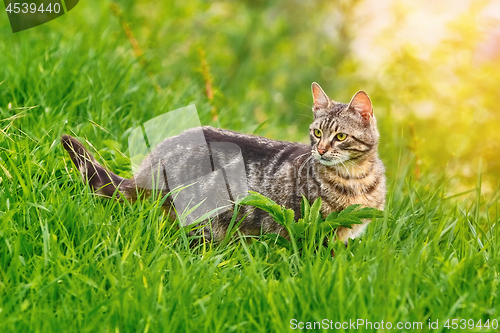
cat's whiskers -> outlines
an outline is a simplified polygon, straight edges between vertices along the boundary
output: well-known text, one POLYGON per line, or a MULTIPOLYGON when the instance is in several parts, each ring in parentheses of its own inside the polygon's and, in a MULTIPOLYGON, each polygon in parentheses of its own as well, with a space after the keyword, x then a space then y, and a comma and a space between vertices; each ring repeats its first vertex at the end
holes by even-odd
POLYGON ((359 169, 356 165, 354 165, 348 160, 349 161, 344 161, 346 164, 346 168, 347 170, 347 165, 351 171, 351 173, 348 172, 350 177, 354 176, 352 175, 357 175, 360 170, 359 169))
POLYGON ((358 171, 363 172, 364 170, 356 163, 350 160, 347 161, 347 162, 358 171))
POLYGON ((294 162, 301 157, 305 155, 309 154, 311 153, 307 152, 305 153, 300 155, 296 157, 293 161, 294 162))
POLYGON ((354 170, 362 175, 362 176, 366 176, 366 170, 365 170, 358 165, 354 162, 350 160, 349 160, 345 162, 348 162, 350 166, 354 168, 354 170))
POLYGON ((351 177, 352 177, 350 173, 345 164, 341 161, 340 162, 344 167, 350 178, 351 177))
POLYGON ((351 167, 355 169, 359 168, 358 167, 355 163, 350 160, 346 160, 345 162, 351 167))
POLYGON ((313 120, 314 118, 313 117, 302 114, 299 114, 299 116, 303 116, 307 118, 309 118, 313 120))
POLYGON ((304 165, 314 157, 312 155, 310 156, 305 160, 302 163, 299 167, 298 172, 299 177, 301 175, 301 171, 304 165))

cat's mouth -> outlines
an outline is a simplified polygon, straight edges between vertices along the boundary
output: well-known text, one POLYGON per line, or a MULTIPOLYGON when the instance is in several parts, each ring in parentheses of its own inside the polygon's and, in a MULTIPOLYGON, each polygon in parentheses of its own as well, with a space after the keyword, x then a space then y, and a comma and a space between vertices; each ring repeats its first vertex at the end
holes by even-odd
POLYGON ((340 161, 334 160, 326 159, 323 157, 321 157, 318 159, 321 164, 328 166, 332 166, 338 164, 340 164, 340 161))
POLYGON ((322 164, 327 166, 331 166, 339 163, 340 162, 332 159, 330 159, 325 157, 318 154, 314 154, 317 156, 314 156, 318 162, 322 164))
POLYGON ((333 166, 339 164, 340 164, 343 162, 339 159, 333 159, 327 158, 318 154, 315 157, 320 163, 326 166, 333 166))

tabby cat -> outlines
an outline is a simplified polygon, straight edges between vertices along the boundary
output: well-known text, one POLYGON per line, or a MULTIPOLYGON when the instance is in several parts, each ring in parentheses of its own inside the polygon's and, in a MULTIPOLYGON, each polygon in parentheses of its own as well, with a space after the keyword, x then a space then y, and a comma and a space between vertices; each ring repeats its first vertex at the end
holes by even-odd
MULTIPOLYGON (((213 164, 214 158, 230 161, 242 155, 244 166, 243 176, 234 177, 249 190, 261 193, 281 205, 294 210, 296 219, 300 216, 302 194, 311 202, 320 197, 322 201, 321 211, 325 217, 331 212, 341 210, 354 203, 383 210, 386 192, 384 168, 377 151, 379 137, 371 101, 363 90, 356 93, 348 105, 331 100, 317 83, 312 83, 313 103, 312 109, 314 118, 310 128, 310 145, 274 140, 206 126, 185 131, 180 135, 166 139, 157 145, 145 159, 133 178, 125 179, 103 168, 79 141, 68 135, 63 135, 61 141, 75 165, 89 185, 99 194, 110 197, 116 192, 121 199, 134 200, 140 195, 147 196, 158 190, 162 196, 172 191, 163 175, 166 169, 170 180, 185 177, 187 170, 197 170, 202 174, 200 167, 209 155, 212 171, 220 167, 213 164), (238 148, 215 151, 216 144, 227 143, 238 148), (196 131, 203 134, 206 144, 200 144, 195 138, 196 131), (146 184, 162 183, 152 187, 146 184)), ((242 234, 257 235, 268 231, 288 237, 286 230, 263 211, 249 206, 242 206, 239 211, 240 216, 247 215, 240 227, 242 234)), ((205 239, 222 240, 233 214, 232 210, 226 210, 211 219, 202 230, 205 239)), ((369 221, 351 228, 338 228, 337 238, 347 243, 348 238, 355 238, 361 234, 369 221)), ((175 219, 173 195, 166 197, 163 208, 175 219)), ((209 178, 202 186, 208 188, 215 185, 209 178)), ((226 172, 223 177, 231 176, 226 172)))

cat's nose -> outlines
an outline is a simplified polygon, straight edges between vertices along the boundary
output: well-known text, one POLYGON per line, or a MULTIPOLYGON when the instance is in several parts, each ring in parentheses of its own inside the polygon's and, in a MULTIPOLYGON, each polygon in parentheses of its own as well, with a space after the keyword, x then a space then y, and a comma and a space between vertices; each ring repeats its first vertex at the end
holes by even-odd
POLYGON ((324 155, 326 151, 326 149, 324 149, 318 148, 317 150, 320 155, 324 155))

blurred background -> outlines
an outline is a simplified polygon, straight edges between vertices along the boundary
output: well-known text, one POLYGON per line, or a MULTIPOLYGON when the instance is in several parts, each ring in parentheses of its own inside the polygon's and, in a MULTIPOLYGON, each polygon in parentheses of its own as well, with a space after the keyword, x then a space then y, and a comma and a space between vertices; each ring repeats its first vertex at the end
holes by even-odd
POLYGON ((87 0, 79 3, 70 13, 41 26, 13 34, 5 14, 0 15, 0 155, 13 153, 12 142, 26 140, 26 151, 16 149, 16 154, 31 154, 35 165, 50 168, 43 161, 48 154, 63 155, 57 144, 61 133, 69 133, 88 139, 102 157, 123 176, 131 176, 127 153, 127 138, 133 128, 158 115, 191 104, 196 104, 203 125, 210 125, 282 140, 308 142, 308 127, 311 121, 311 82, 317 81, 332 99, 347 103, 357 90, 364 90, 371 96, 381 132, 380 154, 387 167, 389 177, 393 177, 402 167, 411 168, 414 179, 447 178, 455 191, 465 191, 483 174, 483 191, 495 191, 500 174, 500 108, 498 99, 500 83, 500 1, 407 1, 385 0, 329 1, 207 1, 193 0, 160 2, 131 0, 116 2, 87 0))

